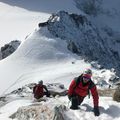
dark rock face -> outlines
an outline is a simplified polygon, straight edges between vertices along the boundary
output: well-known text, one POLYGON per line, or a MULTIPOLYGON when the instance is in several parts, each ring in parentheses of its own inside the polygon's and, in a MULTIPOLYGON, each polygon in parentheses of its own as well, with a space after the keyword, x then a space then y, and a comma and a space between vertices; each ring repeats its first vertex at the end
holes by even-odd
POLYGON ((10 55, 17 49, 20 44, 20 41, 16 40, 14 41, 9 42, 11 43, 6 44, 2 47, 1 48, 0 53, 1 51, 1 59, 3 59, 10 55))
MULTIPOLYGON (((91 24, 87 19, 85 16, 78 15, 72 14, 69 15, 67 12, 62 11, 57 14, 52 16, 49 20, 48 30, 54 35, 63 39, 67 40, 68 44, 71 44, 72 42, 72 47, 74 43, 74 50, 75 49, 76 49, 75 47, 77 47, 77 50, 74 51, 78 51, 76 53, 85 57, 91 60, 96 60, 105 58, 106 54, 107 56, 107 51, 105 47, 103 46, 102 41, 97 31, 91 24), (100 59, 99 54, 103 54, 102 55, 100 59)), ((71 50, 72 52, 73 50, 73 46, 71 50)))
POLYGON ((97 16, 97 14, 101 13, 102 9, 102 0, 74 0, 76 4, 76 7, 81 10, 85 13, 92 16, 97 16))
MULTIPOLYGON (((87 17, 83 16, 84 15, 68 14, 68 13, 64 11, 61 11, 57 13, 52 15, 47 22, 48 25, 47 26, 50 33, 56 37, 58 37, 66 41, 68 45, 68 49, 74 53, 78 54, 79 55, 86 60, 91 61, 97 61, 97 63, 104 67, 109 69, 114 68, 116 69, 117 73, 120 73, 120 67, 118 66, 120 63, 120 57, 119 50, 118 52, 115 48, 117 43, 116 44, 112 42, 116 42, 108 38, 112 38, 107 34, 107 36, 105 40, 104 38, 98 29, 93 25, 92 25, 90 21, 88 21, 87 17)), ((105 32, 104 30, 103 32, 105 32)))
POLYGON ((120 86, 119 84, 115 91, 113 95, 113 100, 118 101, 116 102, 120 102, 120 86))

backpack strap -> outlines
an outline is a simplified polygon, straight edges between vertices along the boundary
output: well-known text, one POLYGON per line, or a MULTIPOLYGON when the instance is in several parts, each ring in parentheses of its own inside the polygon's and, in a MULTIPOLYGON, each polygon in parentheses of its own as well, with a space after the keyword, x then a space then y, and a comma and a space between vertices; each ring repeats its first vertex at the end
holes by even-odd
POLYGON ((95 86, 95 85, 91 79, 88 87, 88 98, 90 98, 90 89, 95 86))
POLYGON ((90 84, 88 87, 88 97, 90 100, 90 84))
POLYGON ((74 79, 76 83, 75 88, 74 86, 74 90, 75 90, 77 86, 78 86, 81 81, 81 79, 82 75, 81 75, 78 77, 74 78, 74 79))
MULTIPOLYGON (((74 79, 76 83, 76 85, 73 89, 75 90, 77 86, 78 86, 82 79, 81 79, 83 74, 81 75, 78 77, 77 77, 74 79)), ((95 86, 95 85, 91 79, 88 87, 88 98, 90 98, 90 89, 95 86)))

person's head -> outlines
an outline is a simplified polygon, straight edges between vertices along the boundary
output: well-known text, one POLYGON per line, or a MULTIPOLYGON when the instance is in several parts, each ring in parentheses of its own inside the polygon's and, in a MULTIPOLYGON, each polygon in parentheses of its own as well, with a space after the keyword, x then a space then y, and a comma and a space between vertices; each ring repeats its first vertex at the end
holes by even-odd
POLYGON ((37 82, 39 83, 37 84, 43 85, 43 80, 41 80, 37 82))
POLYGON ((83 82, 85 83, 89 82, 92 76, 92 70, 90 69, 86 69, 83 73, 83 82))

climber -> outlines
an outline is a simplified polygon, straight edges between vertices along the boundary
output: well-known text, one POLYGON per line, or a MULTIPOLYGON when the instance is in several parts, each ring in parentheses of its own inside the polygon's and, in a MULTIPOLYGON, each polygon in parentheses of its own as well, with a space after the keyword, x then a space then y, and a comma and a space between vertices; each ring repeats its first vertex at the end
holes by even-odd
POLYGON ((69 87, 68 93, 68 97, 71 102, 71 107, 69 108, 76 110, 74 109, 78 109, 78 105, 80 105, 83 101, 86 96, 90 94, 89 91, 89 89, 91 93, 93 98, 94 107, 93 111, 94 111, 95 116, 99 116, 100 115, 99 108, 99 98, 96 86, 92 80, 91 81, 92 73, 91 69, 88 69, 84 71, 81 75, 77 77, 73 80, 72 81, 69 87))

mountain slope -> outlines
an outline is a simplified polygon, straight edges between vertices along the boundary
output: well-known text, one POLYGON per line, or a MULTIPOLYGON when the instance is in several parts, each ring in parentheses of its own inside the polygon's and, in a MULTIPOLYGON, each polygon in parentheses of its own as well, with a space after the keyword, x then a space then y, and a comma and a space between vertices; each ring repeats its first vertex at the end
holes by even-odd
POLYGON ((48 0, 42 1, 44 0, 38 0, 34 1, 32 0, 28 0, 24 1, 24 0, 19 1, 11 0, 1 0, 0 3, 0 18, 1 16, 0 23, 0 34, 1 32, 0 39, 0 47, 7 43, 11 42, 10 41, 18 39, 19 40, 24 41, 25 37, 32 32, 33 32, 33 30, 37 25, 39 22, 43 22, 47 20, 51 14, 51 13, 56 12, 60 10, 65 10, 69 12, 73 12, 75 13, 80 11, 76 8, 74 3, 73 0, 60 0, 62 1, 56 0, 48 0))
POLYGON ((5 59, 1 61, 0 62, 0 72, 1 80, 5 80, 1 82, 1 94, 5 93, 3 92, 8 92, 29 82, 37 81, 43 78, 44 82, 51 81, 52 82, 61 81, 66 81, 65 83, 68 87, 68 84, 75 74, 80 74, 80 72, 84 69, 91 66, 82 60, 79 61, 79 60, 78 56, 72 53, 68 50, 67 51, 67 46, 66 42, 58 38, 56 38, 50 34, 46 27, 37 30, 26 39, 12 55, 5 59), (76 64, 72 64, 72 62, 76 62, 76 64))
POLYGON ((60 12, 52 15, 50 19, 48 21, 48 29, 50 32, 52 34, 57 37, 59 37, 62 39, 66 40, 69 45, 72 42, 76 48, 76 52, 75 53, 81 56, 82 56, 82 58, 86 59, 89 61, 96 61, 103 67, 111 69, 111 68, 115 68, 117 72, 117 73, 119 76, 120 68, 118 65, 120 64, 120 56, 118 46, 119 43, 112 40, 110 36, 106 36, 106 39, 110 39, 109 42, 105 40, 101 34, 101 32, 103 33, 104 31, 99 32, 99 29, 91 23, 87 17, 82 15, 70 14, 64 11, 62 11, 60 12))

